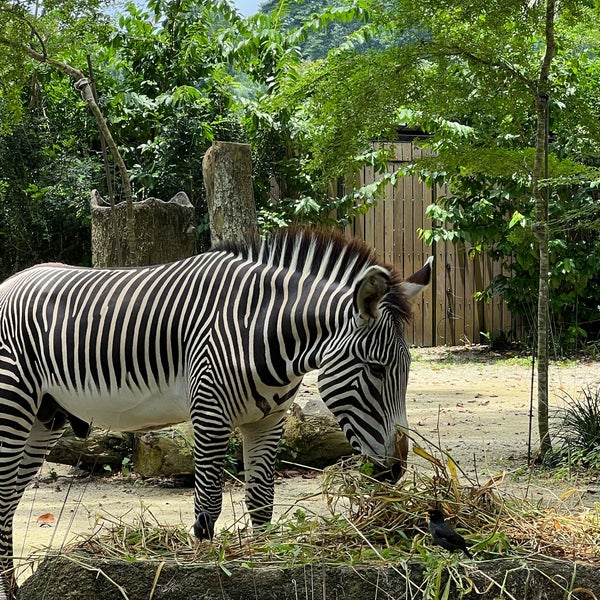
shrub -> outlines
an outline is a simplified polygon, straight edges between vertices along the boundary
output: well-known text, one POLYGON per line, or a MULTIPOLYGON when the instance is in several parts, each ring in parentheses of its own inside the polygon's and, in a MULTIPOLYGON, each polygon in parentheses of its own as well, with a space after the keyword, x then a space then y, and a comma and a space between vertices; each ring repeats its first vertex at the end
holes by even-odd
POLYGON ((553 457, 556 462, 563 463, 567 462, 572 466, 596 469, 600 467, 600 389, 589 387, 583 388, 575 399, 567 393, 563 393, 564 408, 558 410, 555 419, 554 433, 555 439, 559 441, 560 445, 553 457))

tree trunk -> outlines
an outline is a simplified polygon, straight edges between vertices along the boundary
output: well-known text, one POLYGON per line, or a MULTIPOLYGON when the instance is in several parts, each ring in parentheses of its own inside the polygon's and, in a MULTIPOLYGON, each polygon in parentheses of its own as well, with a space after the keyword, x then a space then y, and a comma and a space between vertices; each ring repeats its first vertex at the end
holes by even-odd
POLYGON ((46 459, 51 462, 76 466, 89 471, 102 471, 106 464, 114 470, 121 470, 124 458, 131 456, 133 443, 133 433, 128 433, 111 431, 98 428, 94 428, 91 434, 85 439, 77 438, 69 427, 46 459))
POLYGON ((211 241, 213 245, 224 240, 233 241, 245 240, 250 235, 256 232, 257 221, 252 182, 252 168, 250 146, 245 144, 216 141, 207 151, 203 161, 203 179, 207 194, 207 201, 210 221, 211 241))
POLYGON ((547 188, 542 190, 539 183, 543 177, 547 178, 548 142, 548 111, 550 67, 555 53, 554 22, 556 6, 554 0, 548 0, 546 5, 545 36, 546 48, 539 75, 535 104, 537 120, 535 154, 532 182, 533 194, 535 205, 535 221, 533 231, 538 242, 539 252, 539 279, 537 329, 537 369, 538 427, 540 439, 540 458, 552 448, 549 430, 549 406, 548 381, 549 359, 548 325, 549 317, 549 241, 548 208, 549 202, 547 188))
POLYGON ((97 267, 108 267, 119 266, 119 250, 125 264, 140 266, 166 263, 194 255, 196 242, 194 225, 194 208, 184 192, 180 192, 167 203, 153 197, 133 204, 133 217, 128 216, 128 206, 124 203, 111 206, 102 199, 95 189, 91 201, 92 223, 92 264, 97 267), (135 246, 131 246, 126 225, 130 218, 137 233, 135 246))

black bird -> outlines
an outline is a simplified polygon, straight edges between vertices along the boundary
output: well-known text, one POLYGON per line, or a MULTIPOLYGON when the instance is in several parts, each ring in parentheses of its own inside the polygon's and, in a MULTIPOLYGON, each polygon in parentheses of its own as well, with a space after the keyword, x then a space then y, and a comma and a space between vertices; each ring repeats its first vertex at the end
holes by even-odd
POLYGON ((467 547, 466 541, 462 536, 452 529, 452 527, 445 522, 445 517, 441 510, 437 509, 428 509, 429 519, 429 530, 435 544, 439 545, 448 550, 462 550, 469 558, 473 558, 467 547))

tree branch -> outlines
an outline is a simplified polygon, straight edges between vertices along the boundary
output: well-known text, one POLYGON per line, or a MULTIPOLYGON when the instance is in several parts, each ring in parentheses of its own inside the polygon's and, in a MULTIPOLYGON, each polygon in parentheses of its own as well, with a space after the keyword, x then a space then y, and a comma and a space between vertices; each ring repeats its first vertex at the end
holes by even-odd
POLYGON ((456 55, 461 56, 468 60, 484 66, 499 68, 523 83, 530 91, 535 92, 536 90, 536 86, 535 82, 530 80, 522 73, 507 63, 501 60, 494 61, 485 59, 463 49, 455 47, 449 47, 450 52, 449 55, 456 55))
POLYGON ((14 10, 11 10, 0 8, 0 12, 4 13, 17 18, 25 23, 29 28, 32 34, 38 41, 42 49, 43 56, 47 56, 47 53, 44 41, 37 30, 31 22, 24 16, 20 14, 14 10))

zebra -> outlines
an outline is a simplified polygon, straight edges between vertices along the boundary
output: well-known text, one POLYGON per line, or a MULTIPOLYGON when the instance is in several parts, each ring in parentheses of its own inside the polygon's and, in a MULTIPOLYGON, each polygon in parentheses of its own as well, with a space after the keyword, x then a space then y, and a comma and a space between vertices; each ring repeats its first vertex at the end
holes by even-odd
POLYGON ((405 468, 408 450, 405 396, 411 355, 402 331, 412 312, 412 301, 430 282, 432 256, 421 269, 405 280, 378 259, 366 244, 334 232, 296 228, 241 243, 224 243, 198 256, 159 266, 96 269, 55 264, 39 265, 17 273, 0 285, 0 558, 5 590, 14 590, 12 531, 13 516, 25 489, 68 424, 78 436, 86 437, 92 424, 130 432, 154 429, 191 419, 193 425, 195 474, 193 533, 200 539, 212 538, 222 502, 222 470, 232 429, 242 431, 247 505, 253 527, 263 527, 272 517, 274 490, 274 464, 285 416, 306 373, 318 369, 319 392, 355 450, 370 456, 397 479, 405 468))

